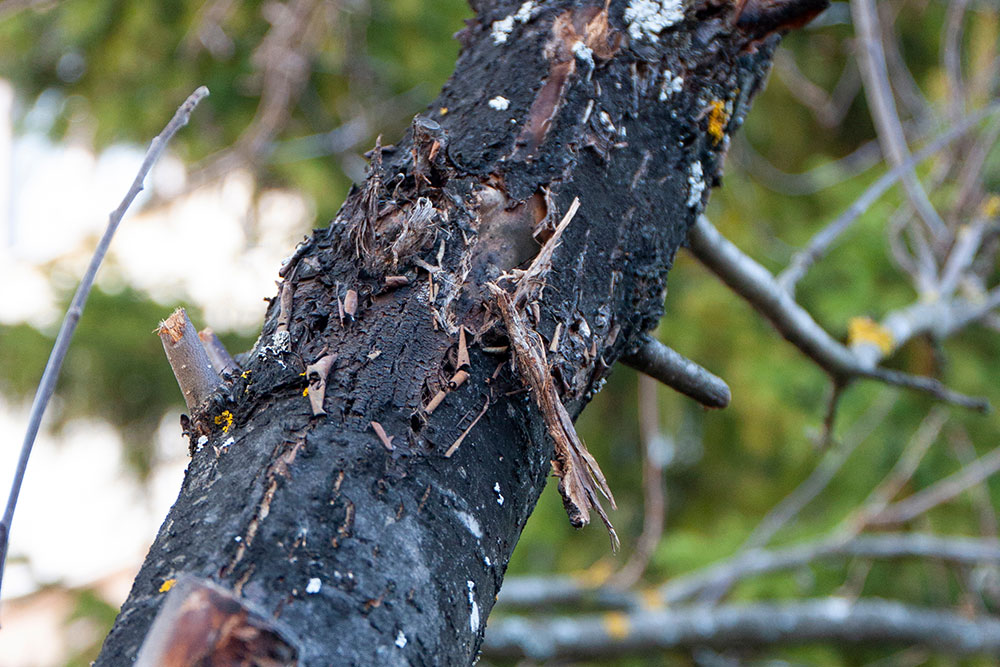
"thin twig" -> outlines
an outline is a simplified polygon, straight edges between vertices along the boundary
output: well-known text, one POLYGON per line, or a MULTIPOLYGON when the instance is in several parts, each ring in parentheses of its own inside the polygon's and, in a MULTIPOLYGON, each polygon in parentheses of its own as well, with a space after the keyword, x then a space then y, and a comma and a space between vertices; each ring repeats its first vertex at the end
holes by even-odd
MULTIPOLYGON (((879 20, 874 0, 850 0, 850 7, 859 42, 858 57, 863 83, 883 150, 890 163, 895 167, 906 163, 910 155, 896 109, 888 74, 879 25, 879 20)), ((902 173, 902 180, 910 202, 937 242, 946 241, 948 234, 947 227, 932 205, 923 187, 911 168, 902 173)))
POLYGON ((34 398, 29 416, 29 421, 3 517, 0 521, 0 584, 2 579, 8 545, 10 526, 30 454, 45 410, 54 390, 61 366, 95 279, 97 271, 107 252, 113 237, 125 213, 137 195, 142 191, 145 178, 164 150, 167 144, 177 131, 188 123, 191 114, 199 102, 210 93, 207 87, 201 86, 187 98, 161 133, 152 140, 141 166, 129 190, 116 210, 110 214, 108 225, 94 252, 91 260, 64 318, 34 398))
POLYGON ((1000 104, 994 104, 964 118, 939 135, 920 150, 907 158, 903 163, 893 167, 877 180, 839 216, 814 236, 804 248, 793 256, 787 268, 780 273, 777 279, 783 288, 793 294, 797 283, 815 263, 823 256, 838 237, 907 172, 911 171, 917 165, 943 149, 967 132, 983 119, 1000 111, 1000 104))
POLYGON ((728 589, 738 582, 759 575, 796 569, 834 558, 898 559, 905 558, 931 559, 968 565, 1000 560, 1000 541, 990 538, 977 538, 901 532, 851 537, 837 534, 785 548, 768 550, 753 549, 692 573, 676 578, 660 587, 659 592, 663 604, 672 605, 690 601, 706 590, 721 588, 728 589))
POLYGON ((936 408, 925 417, 890 472, 853 514, 844 521, 839 532, 845 535, 857 534, 870 524, 873 518, 881 514, 891 501, 915 473, 924 456, 936 440, 948 417, 947 410, 936 408))
POLYGON ((777 532, 797 516, 819 493, 825 489, 860 444, 865 441, 884 420, 897 401, 897 392, 891 391, 886 393, 873 403, 866 413, 854 426, 838 445, 830 449, 808 477, 793 491, 775 506, 754 529, 741 547, 741 552, 765 546, 777 532))
POLYGON ((638 375, 638 401, 640 441, 643 458, 643 529, 627 562, 607 580, 607 585, 620 588, 628 588, 634 585, 644 573, 662 536, 666 511, 666 496, 664 488, 662 455, 655 451, 663 439, 660 429, 659 409, 656 380, 648 375, 638 375))
POLYGON ((893 525, 908 522, 935 507, 951 500, 964 491, 982 482, 1000 470, 1000 446, 967 465, 952 475, 914 494, 883 509, 868 521, 869 525, 878 526, 893 525))

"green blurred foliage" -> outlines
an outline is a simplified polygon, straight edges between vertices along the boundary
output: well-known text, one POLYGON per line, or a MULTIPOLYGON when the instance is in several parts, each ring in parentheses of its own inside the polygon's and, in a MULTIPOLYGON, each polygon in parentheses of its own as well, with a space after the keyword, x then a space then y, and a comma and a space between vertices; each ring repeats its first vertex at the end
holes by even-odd
MULTIPOLYGON (((660 338, 730 382, 734 398, 730 408, 710 413, 666 389, 659 390, 660 421, 673 453, 664 475, 669 499, 665 533, 645 577, 648 584, 691 571, 733 553, 764 515, 810 473, 822 454, 815 444, 830 393, 829 380, 752 310, 683 251, 673 269, 660 338)), ((174 146, 189 160, 199 161, 233 144, 252 120, 260 102, 260 81, 250 57, 269 30, 261 2, 236 3, 221 25, 234 47, 224 58, 198 46, 195 35, 205 13, 203 4, 76 0, 42 11, 23 11, 0 24, 0 75, 13 80, 24 109, 46 91, 61 100, 53 134, 88 131, 96 148, 117 141, 145 142, 158 131, 182 98, 203 82, 213 94, 174 146)), ((294 185, 316 200, 321 222, 332 216, 351 183, 341 155, 297 159, 288 142, 331 130, 368 113, 372 130, 352 152, 361 153, 382 132, 390 143, 450 75, 458 48, 451 36, 470 13, 463 0, 342 1, 315 54, 307 87, 275 140, 274 151, 251 164, 262 184, 294 185)), ((145 439, 168 407, 181 407, 180 395, 150 329, 170 309, 128 289, 116 294, 93 294, 60 380, 60 421, 81 414, 102 416, 130 435, 129 442, 145 439)), ((569 526, 553 483, 547 487, 511 561, 509 574, 573 572, 594 581, 625 561, 642 526, 642 490, 634 372, 620 367, 579 421, 579 429, 609 478, 620 508, 612 517, 623 540, 623 554, 612 556, 600 525, 577 532, 569 526)), ((723 187, 713 193, 709 216, 728 238, 775 272, 817 231, 844 210, 885 168, 875 167, 808 195, 792 196, 767 189, 740 161, 730 160, 723 187)), ((884 224, 904 199, 895 189, 874 205, 799 285, 798 300, 836 337, 844 338, 850 317, 879 317, 914 300, 914 291, 889 259, 884 224)), ((821 496, 778 536, 778 543, 817 536, 839 523, 889 471, 933 403, 925 397, 861 382, 841 399, 835 435, 841 437, 883 403, 888 412, 821 496)), ((875 137, 862 94, 853 99, 842 122, 826 127, 798 98, 785 77, 773 76, 766 91, 758 98, 742 132, 760 156, 787 173, 823 169, 875 137)), ((914 340, 893 356, 889 365, 915 373, 939 372, 947 384, 1000 405, 997 377, 1000 335, 973 326, 944 344, 943 357, 925 340, 914 340)), ((939 55, 945 6, 939 1, 898 2, 907 19, 896 22, 902 50, 924 95, 940 106, 946 95, 939 55)), ((863 594, 946 605, 964 594, 954 576, 909 562, 875 565, 863 582, 863 594)), ((827 91, 833 89, 850 58, 851 26, 836 24, 789 35, 784 44, 802 73, 827 91)), ((25 325, 0 326, 0 390, 11 396, 29 397, 44 364, 52 336, 25 325)), ((754 579, 735 588, 734 600, 830 595, 852 580, 850 565, 830 564, 754 579)), ((960 467, 949 441, 964 432, 980 454, 996 444, 997 419, 953 409, 942 435, 907 489, 920 489, 960 467)), ((965 54, 970 80, 997 61, 998 11, 983 6, 966 25, 965 54)), ((847 649, 813 646, 773 651, 771 658, 809 664, 861 664, 894 654, 889 648, 847 649)), ((981 526, 965 495, 922 519, 921 528, 952 534, 977 534, 981 526)), ((983 178, 988 189, 1000 188, 1000 157, 994 150, 983 178)), ((133 457, 140 472, 149 469, 148 453, 133 457)), ((989 482, 993 503, 1000 499, 1000 485, 989 482)), ((246 349, 251 341, 233 339, 231 349, 246 349)), ((995 93, 974 90, 983 104, 995 93)))

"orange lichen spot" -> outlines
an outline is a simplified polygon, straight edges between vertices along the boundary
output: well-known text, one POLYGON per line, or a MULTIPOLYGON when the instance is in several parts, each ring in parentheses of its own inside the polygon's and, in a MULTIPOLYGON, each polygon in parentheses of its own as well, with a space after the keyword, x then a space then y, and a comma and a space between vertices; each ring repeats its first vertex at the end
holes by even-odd
POLYGON ((604 614, 602 620, 605 629, 608 635, 613 639, 620 640, 626 638, 630 631, 630 624, 628 616, 624 612, 616 611, 612 611, 604 614))
POLYGON ((214 423, 217 425, 222 425, 223 433, 227 433, 233 423, 233 414, 227 410, 214 418, 214 423))
POLYGON ((444 116, 449 112, 449 108, 447 107, 440 107, 439 110, 439 115, 444 116))
POLYGON ((176 578, 170 578, 164 580, 158 590, 159 593, 165 593, 169 591, 174 586, 176 582, 176 578))
POLYGON ((711 102, 708 114, 708 133, 712 138, 714 144, 720 143, 724 137, 724 130, 729 120, 729 115, 726 111, 725 104, 722 100, 715 100, 711 102))
POLYGON ((851 345, 867 343, 873 344, 879 348, 883 354, 889 354, 893 349, 895 343, 892 333, 884 327, 870 318, 866 317, 853 317, 848 324, 848 343, 851 345))

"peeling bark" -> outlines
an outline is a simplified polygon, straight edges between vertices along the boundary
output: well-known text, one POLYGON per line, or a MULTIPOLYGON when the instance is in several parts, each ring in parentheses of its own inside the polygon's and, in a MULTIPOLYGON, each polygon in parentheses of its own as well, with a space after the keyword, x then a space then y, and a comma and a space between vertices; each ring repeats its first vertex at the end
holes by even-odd
POLYGON ((354 189, 330 227, 317 230, 281 270, 283 282, 243 372, 229 375, 222 389, 192 414, 187 426, 195 451, 179 496, 154 543, 97 663, 116 666, 133 661, 164 598, 162 583, 184 574, 215 582, 273 620, 275 633, 296 639, 299 664, 461 664, 473 661, 512 550, 552 467, 553 447, 544 416, 512 364, 508 332, 486 285, 494 282, 514 297, 518 282, 575 198, 582 204, 518 307, 518 319, 545 348, 550 382, 569 427, 621 356, 630 353, 659 319, 672 258, 719 177, 725 149, 767 73, 776 36, 738 26, 733 5, 700 2, 672 26, 637 17, 625 1, 473 2, 480 15, 458 35, 464 45, 454 74, 437 99, 395 146, 376 146, 366 184, 354 189), (321 401, 314 395, 326 373, 321 401))

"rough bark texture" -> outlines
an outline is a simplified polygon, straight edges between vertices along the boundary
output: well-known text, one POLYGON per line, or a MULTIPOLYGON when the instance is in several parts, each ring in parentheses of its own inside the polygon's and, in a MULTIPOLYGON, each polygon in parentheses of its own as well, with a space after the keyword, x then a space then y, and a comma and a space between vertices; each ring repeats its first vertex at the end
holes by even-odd
POLYGON ((570 415, 576 417, 619 358, 659 319, 671 260, 719 176, 727 141, 765 77, 775 38, 738 23, 729 4, 691 6, 674 26, 633 12, 649 2, 473 2, 480 15, 461 32, 462 50, 453 78, 400 142, 374 151, 368 181, 351 193, 334 222, 313 234, 281 270, 285 281, 270 305, 261 337, 243 367, 187 424, 194 453, 179 497, 159 533, 97 663, 117 666, 133 660, 162 602, 162 582, 186 574, 215 581, 275 620, 275 627, 298 646, 299 664, 464 664, 473 661, 512 550, 550 472, 553 449, 542 416, 509 357, 505 328, 486 283, 493 281, 513 295, 518 280, 501 276, 528 265, 576 196, 582 205, 562 236, 549 269, 518 306, 525 324, 544 339, 553 380, 570 415), (324 414, 314 415, 306 389, 320 386, 305 368, 328 354, 336 355, 325 386, 324 414), (450 391, 448 384, 462 363, 458 348, 460 326, 468 331, 468 380, 450 391), (424 408, 441 389, 449 393, 430 415, 424 408), (452 457, 443 454, 468 430, 452 457))

